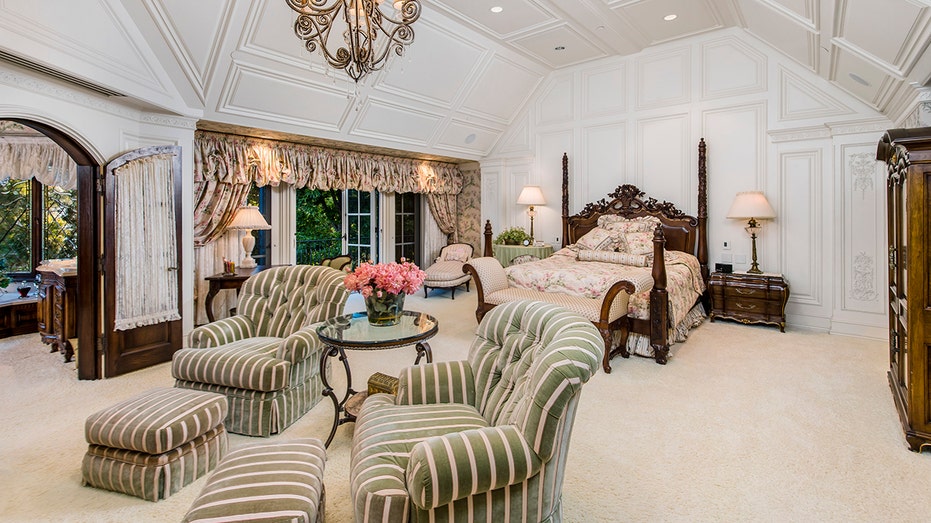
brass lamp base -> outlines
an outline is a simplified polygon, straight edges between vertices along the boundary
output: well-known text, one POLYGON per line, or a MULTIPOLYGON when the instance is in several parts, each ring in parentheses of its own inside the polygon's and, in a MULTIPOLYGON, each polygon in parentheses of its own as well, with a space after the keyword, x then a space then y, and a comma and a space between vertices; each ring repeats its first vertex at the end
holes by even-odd
POLYGON ((756 240, 757 238, 756 231, 759 230, 759 226, 755 219, 751 218, 748 225, 747 230, 751 232, 752 248, 752 261, 751 266, 746 272, 750 274, 763 274, 763 271, 759 267, 757 260, 757 253, 756 240))

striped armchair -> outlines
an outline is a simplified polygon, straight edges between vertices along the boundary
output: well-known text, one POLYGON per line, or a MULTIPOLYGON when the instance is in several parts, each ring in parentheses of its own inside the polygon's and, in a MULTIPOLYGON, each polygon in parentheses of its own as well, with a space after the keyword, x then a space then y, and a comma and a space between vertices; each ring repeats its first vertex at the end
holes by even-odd
POLYGON ((518 301, 495 307, 480 323, 467 361, 433 363, 409 368, 401 373, 398 395, 376 394, 367 399, 358 417, 353 438, 351 464, 351 492, 356 521, 561 521, 561 489, 569 439, 582 385, 598 370, 604 347, 600 335, 588 320, 559 306, 540 302, 518 301))
POLYGON ((225 394, 228 398, 229 410, 225 423, 228 431, 240 434, 265 437, 282 431, 308 411, 322 398, 319 370, 323 347, 310 325, 342 313, 349 294, 343 284, 345 273, 329 267, 301 265, 271 268, 252 277, 244 283, 240 291, 238 314, 194 329, 191 334, 191 347, 177 351, 172 358, 172 373, 177 387, 225 394))

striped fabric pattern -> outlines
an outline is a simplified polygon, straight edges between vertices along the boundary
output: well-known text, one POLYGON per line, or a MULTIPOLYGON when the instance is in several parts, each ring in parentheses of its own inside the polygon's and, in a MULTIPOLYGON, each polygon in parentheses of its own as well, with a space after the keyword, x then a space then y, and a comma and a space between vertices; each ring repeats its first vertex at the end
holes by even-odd
POLYGON ((397 399, 382 393, 368 398, 359 415, 353 439, 351 485, 356 521, 560 521, 561 489, 570 434, 582 386, 598 370, 603 354, 603 339, 588 320, 553 304, 520 300, 491 309, 479 326, 467 362, 441 365, 434 364, 403 372, 397 399), (475 403, 451 402, 461 398, 475 403))
POLYGON ((323 443, 313 437, 288 441, 245 446, 231 451, 209 478, 204 488, 183 519, 185 523, 201 523, 225 521, 289 521, 309 523, 323 520, 324 508, 324 492, 323 477, 326 457, 323 443))
POLYGON ((154 455, 161 454, 181 446, 223 423, 228 409, 226 398, 222 395, 170 388, 157 388, 138 395, 91 415, 85 422, 85 438, 89 444, 141 452, 154 455))
POLYGON ((325 266, 300 265, 267 269, 248 279, 241 288, 237 315, 195 329, 192 333, 192 348, 176 351, 171 364, 176 387, 223 393, 229 400, 229 413, 226 423, 228 431, 253 436, 267 436, 284 430, 322 399, 319 364, 323 348, 311 325, 342 313, 349 294, 343 284, 345 272, 325 266))
POLYGON ((82 463, 82 476, 84 485, 127 494, 150 501, 165 499, 215 468, 226 453, 228 446, 228 435, 222 424, 178 447, 156 456, 140 452, 97 445, 90 445, 82 463))
POLYGON ((464 361, 454 361, 452 362, 439 362, 428 364, 408 367, 402 371, 399 377, 399 383, 396 401, 398 405, 410 405, 444 403, 461 403, 469 405, 475 405, 475 394, 473 386, 473 379, 471 367, 464 361))

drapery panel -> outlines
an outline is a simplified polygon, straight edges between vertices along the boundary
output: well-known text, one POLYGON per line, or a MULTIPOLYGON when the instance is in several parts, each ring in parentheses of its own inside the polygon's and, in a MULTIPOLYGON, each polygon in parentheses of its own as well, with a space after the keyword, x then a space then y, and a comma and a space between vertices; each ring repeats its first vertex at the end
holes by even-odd
POLYGON ((456 233, 456 227, 458 218, 457 201, 456 195, 448 194, 427 194, 430 211, 441 231, 446 234, 450 242, 454 243, 458 241, 456 233))
POLYGON ((19 137, 0 137, 0 182, 10 179, 28 180, 34 177, 41 183, 48 186, 56 186, 69 190, 76 189, 77 170, 75 162, 62 148, 47 138, 19 137))
POLYGON ((115 330, 124 330, 181 319, 178 309, 178 269, 176 244, 176 221, 174 204, 173 155, 164 154, 138 159, 127 163, 114 171, 116 248, 115 330))
POLYGON ((216 240, 226 232, 227 225, 231 222, 236 211, 240 206, 244 205, 251 188, 251 184, 239 184, 224 182, 200 180, 194 182, 194 246, 203 246, 216 240))

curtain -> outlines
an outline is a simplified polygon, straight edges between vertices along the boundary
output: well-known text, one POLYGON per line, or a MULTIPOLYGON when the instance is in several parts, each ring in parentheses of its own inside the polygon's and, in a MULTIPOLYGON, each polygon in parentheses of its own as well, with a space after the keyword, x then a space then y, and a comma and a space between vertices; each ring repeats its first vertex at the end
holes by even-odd
POLYGON ((115 194, 116 278, 115 330, 124 330, 179 319, 178 302, 178 273, 174 189, 172 170, 173 156, 168 153, 130 161, 114 171, 115 194))
POLYGON ((430 211, 441 231, 446 234, 450 242, 454 243, 458 241, 456 231, 456 227, 458 219, 457 200, 455 194, 437 194, 431 193, 426 195, 429 203, 430 211))
POLYGON ((251 189, 251 184, 237 184, 233 183, 201 180, 194 183, 194 246, 203 246, 216 240, 226 232, 226 227, 230 224, 237 209, 246 203, 247 197, 251 189))
POLYGON ((432 214, 429 210, 429 203, 424 199, 421 203, 421 213, 423 217, 422 223, 424 267, 428 267, 433 264, 443 247, 447 245, 448 241, 447 236, 438 226, 432 214))
POLYGON ((44 185, 60 187, 64 189, 71 190, 76 188, 77 174, 76 165, 72 158, 59 146, 46 137, 0 137, 0 183, 9 179, 28 180, 34 177, 44 185))

